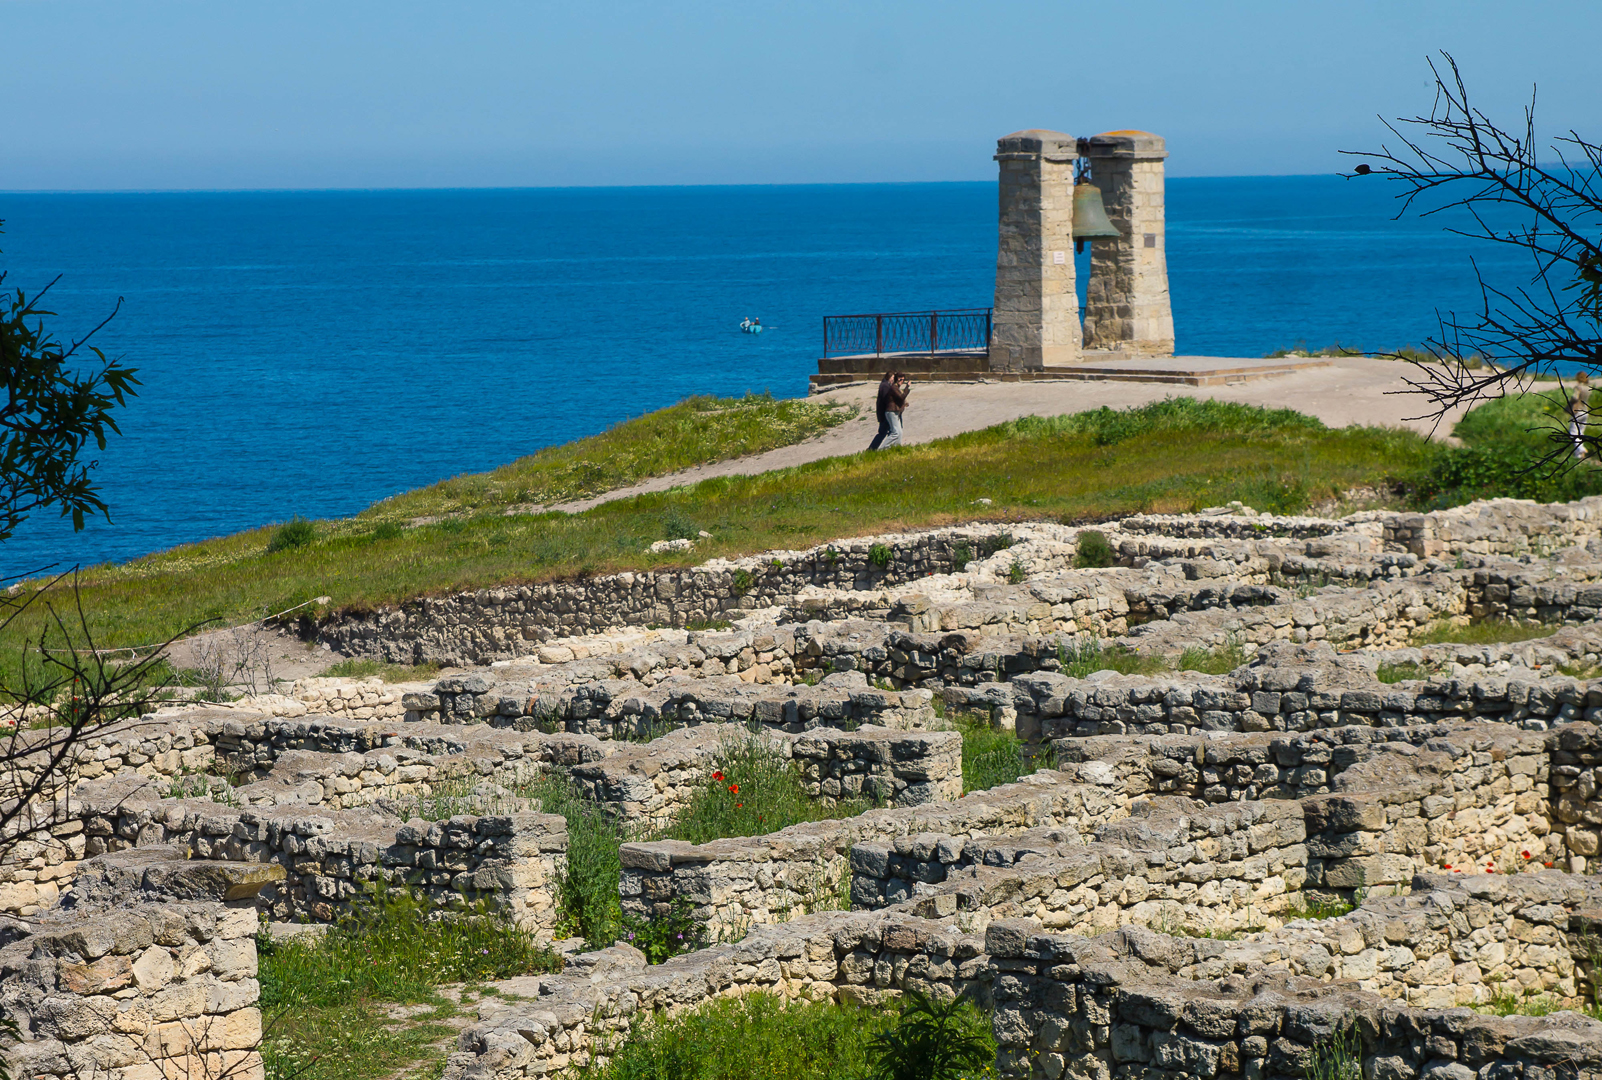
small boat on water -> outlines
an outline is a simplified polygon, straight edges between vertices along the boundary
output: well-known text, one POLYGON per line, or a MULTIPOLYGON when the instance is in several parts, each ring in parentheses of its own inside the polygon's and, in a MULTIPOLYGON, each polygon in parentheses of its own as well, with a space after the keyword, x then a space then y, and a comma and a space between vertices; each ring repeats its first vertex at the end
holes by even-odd
POLYGON ((747 318, 740 324, 740 328, 744 333, 757 334, 762 333, 763 329, 760 319, 754 319, 747 318))

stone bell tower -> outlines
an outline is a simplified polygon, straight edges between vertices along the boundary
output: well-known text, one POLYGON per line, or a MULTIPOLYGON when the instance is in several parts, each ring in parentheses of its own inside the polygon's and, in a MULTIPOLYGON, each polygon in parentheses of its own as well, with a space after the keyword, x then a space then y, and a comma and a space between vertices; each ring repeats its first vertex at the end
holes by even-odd
POLYGON ((1148 355, 1172 355, 1174 348, 1174 331, 1166 269, 1164 182, 1165 141, 1161 137, 1141 131, 1114 131, 1095 136, 1081 143, 1082 154, 1090 160, 1090 177, 1100 190, 1107 216, 1123 235, 1120 239, 1093 242, 1083 330, 1085 348, 1148 355))
POLYGON ((989 367, 995 370, 1038 370, 1045 366, 1075 363, 1079 358, 1081 335, 1071 233, 1073 174, 1078 152, 1076 139, 1061 132, 1033 129, 1013 133, 998 140, 996 159, 999 163, 999 240, 989 367))

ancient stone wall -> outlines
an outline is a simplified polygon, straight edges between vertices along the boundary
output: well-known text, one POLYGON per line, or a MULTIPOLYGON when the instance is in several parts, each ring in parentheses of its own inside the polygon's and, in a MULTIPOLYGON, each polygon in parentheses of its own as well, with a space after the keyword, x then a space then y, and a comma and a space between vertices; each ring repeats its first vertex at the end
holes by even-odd
MULTIPOLYGON (((952 801, 962 796, 961 737, 956 731, 908 732, 873 727, 849 732, 820 728, 806 734, 766 733, 759 738, 773 753, 797 764, 805 792, 829 806, 841 799, 864 799, 881 805, 906 806, 952 801)), ((755 735, 744 725, 708 725, 674 731, 644 744, 627 744, 604 759, 573 767, 569 773, 580 792, 627 822, 661 827, 676 818, 699 792, 716 782, 710 776, 724 755, 738 752, 755 735)))
POLYGON ((649 917, 669 910, 675 896, 692 901, 695 915, 715 933, 740 933, 750 926, 783 921, 808 912, 846 905, 850 888, 850 850, 857 843, 923 833, 953 835, 981 832, 1004 835, 1048 825, 1083 831, 1126 814, 1126 804, 1097 786, 1065 783, 1056 773, 1040 772, 1020 782, 970 794, 953 803, 932 803, 914 808, 872 811, 850 818, 797 825, 764 836, 724 839, 698 846, 676 841, 625 844, 622 849, 622 902, 625 913, 649 917))
POLYGON ((637 738, 665 725, 691 725, 709 722, 750 722, 795 733, 822 725, 848 729, 866 724, 902 728, 922 727, 932 718, 932 691, 889 691, 867 686, 865 678, 823 680, 821 685, 752 685, 734 676, 674 676, 648 684, 628 677, 575 681, 564 671, 549 678, 493 680, 479 675, 441 680, 434 692, 407 694, 408 720, 452 724, 486 723, 523 730, 562 731, 608 739, 637 738))
POLYGON ((962 930, 981 933, 992 919, 1029 918, 1049 927, 1097 933, 1129 922, 1209 933, 1277 925, 1291 912, 1306 875, 1305 824, 1300 806, 1286 802, 1252 802, 1206 807, 1187 799, 1161 798, 1134 803, 1127 817, 1098 826, 1086 837, 1068 829, 1034 830, 1012 837, 980 836, 970 839, 926 833, 855 845, 851 852, 853 908, 875 909, 913 899, 912 911, 930 917, 954 916, 962 930))
POLYGON ((398 609, 367 613, 341 613, 314 627, 316 635, 347 655, 370 656, 401 663, 484 663, 528 654, 550 639, 622 626, 679 626, 788 602, 810 587, 867 591, 955 570, 959 553, 980 551, 1002 531, 990 525, 851 539, 803 551, 774 552, 735 561, 715 560, 693 569, 636 572, 527 586, 511 586, 407 602, 398 609))
POLYGON ((260 1080, 264 1074, 259 1049, 262 1027, 256 978, 256 913, 250 908, 227 909, 216 902, 167 902, 159 904, 136 903, 115 908, 57 912, 26 925, 7 925, 0 950, 0 1009, 20 1027, 22 1042, 4 1051, 15 1077, 40 1078, 230 1077, 239 1080, 260 1080))
POLYGON ((820 913, 784 925, 756 926, 746 938, 646 967, 643 956, 624 946, 585 955, 564 975, 541 979, 539 999, 498 1005, 462 1035, 444 1076, 490 1080, 543 1076, 586 1062, 626 1035, 638 1017, 678 1013, 719 997, 759 990, 786 996, 875 1003, 912 989, 942 995, 961 991, 992 1010, 1000 1076, 1027 1077, 1168 1075, 1206 1080, 1222 1075, 1300 1076, 1314 1047, 1354 1023, 1364 1074, 1397 1078, 1483 1075, 1488 1078, 1602 1076, 1602 1024, 1578 1015, 1496 1017, 1450 1008, 1542 994, 1559 1003, 1576 999, 1590 961, 1582 937, 1594 923, 1597 886, 1589 880, 1548 871, 1529 875, 1420 877, 1410 895, 1372 899, 1350 915, 1316 922, 1301 921, 1236 941, 1171 935, 1132 925, 1096 937, 1051 933, 1033 921, 997 919, 980 935, 962 932, 950 918, 923 918, 902 907, 879 912, 820 913))
MULTIPOLYGON (((1260 1077, 1304 1075, 1316 1046, 1329 1044, 1336 1032, 1354 1026, 1358 1063, 1364 1076, 1435 1077, 1595 1076, 1602 1072, 1602 1023, 1570 1013, 1555 1017, 1485 1016, 1462 1011, 1408 1008, 1350 985, 1334 986, 1287 974, 1274 962, 1249 974, 1177 979, 1171 967, 1208 944, 1227 952, 1228 943, 1190 943, 1134 930, 1095 939, 1048 935, 1026 922, 991 924, 985 946, 996 974, 992 988, 999 1071, 1007 1077, 1122 1076, 1161 1074, 1185 1080, 1222 1075, 1260 1077)), ((1426 937, 1419 948, 1432 953, 1437 943, 1426 937)))
POLYGON ((566 861, 566 820, 558 815, 527 812, 456 816, 440 821, 415 820, 402 824, 395 817, 364 810, 338 810, 292 805, 258 809, 230 808, 204 801, 140 798, 138 792, 105 791, 86 810, 85 831, 111 853, 137 847, 172 846, 194 859, 277 864, 287 873, 282 882, 265 885, 258 894, 258 907, 279 919, 331 920, 380 880, 394 886, 411 885, 439 907, 459 907, 463 902, 483 900, 548 941, 556 921, 555 890, 566 861))

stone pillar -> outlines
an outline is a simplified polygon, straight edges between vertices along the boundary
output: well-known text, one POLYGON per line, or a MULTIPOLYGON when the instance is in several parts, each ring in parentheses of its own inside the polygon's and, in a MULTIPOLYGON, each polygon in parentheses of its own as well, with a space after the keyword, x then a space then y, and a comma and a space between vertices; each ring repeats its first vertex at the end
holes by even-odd
POLYGON ((1076 139, 1060 132, 1027 129, 999 139, 995 158, 999 163, 999 238, 990 362, 993 370, 1028 370, 1078 361, 1081 341, 1071 231, 1073 170, 1078 153, 1076 139))
POLYGON ((1081 145, 1090 162, 1092 181, 1100 188, 1108 218, 1124 234, 1122 239, 1092 241, 1091 275, 1087 290, 1084 338, 1086 349, 1111 350, 1150 355, 1172 355, 1174 348, 1174 333, 1166 268, 1164 210, 1164 174, 1165 144, 1163 138, 1140 131, 1115 131, 1091 137, 1081 145))

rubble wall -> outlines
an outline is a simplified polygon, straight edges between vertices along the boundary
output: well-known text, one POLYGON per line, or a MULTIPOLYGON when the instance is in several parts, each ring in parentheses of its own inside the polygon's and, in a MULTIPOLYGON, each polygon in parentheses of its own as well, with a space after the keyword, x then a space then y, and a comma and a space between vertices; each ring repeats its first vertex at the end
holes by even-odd
POLYGON ((784 921, 815 910, 845 906, 850 896, 850 849, 857 843, 928 832, 952 835, 978 831, 1005 834, 1051 825, 1081 831, 1127 814, 1126 804, 1101 787, 1067 783, 1057 774, 1043 771, 1016 783, 970 794, 953 803, 933 803, 908 809, 870 811, 852 818, 800 824, 763 836, 724 839, 697 846, 677 841, 625 844, 622 849, 622 902, 625 913, 646 917, 668 912, 675 896, 691 900, 696 918, 706 923, 713 935, 739 933, 751 926, 784 921))
POLYGON ((5 1051, 13 1075, 32 1078, 226 1076, 240 1080, 259 1080, 264 1074, 259 1049, 262 1027, 258 998, 255 912, 249 908, 229 909, 218 903, 170 902, 55 914, 24 927, 10 926, 0 953, 0 1009, 18 1024, 24 1040, 5 1051))
POLYGON ((877 912, 828 912, 754 929, 743 941, 684 955, 648 969, 640 953, 623 946, 584 956, 574 970, 542 981, 540 998, 497 1007, 462 1034, 444 1074, 453 1080, 498 1080, 542 1076, 586 1062, 625 1035, 638 1017, 678 1013, 719 997, 759 990, 786 996, 877 1003, 911 989, 934 994, 965 993, 991 1011, 1001 1076, 1039 1078, 1168 1075, 1206 1080, 1223 1075, 1300 1076, 1314 1046, 1355 1023, 1365 1076, 1469 1076, 1490 1067, 1487 1078, 1602 1076, 1602 1023, 1574 1014, 1496 1017, 1450 1007, 1538 993, 1571 1003, 1587 978, 1581 937, 1593 924, 1597 885, 1557 871, 1525 875, 1420 877, 1407 896, 1371 898, 1355 913, 1319 922, 1302 921, 1236 941, 1169 935, 1134 926, 1093 937, 1052 933, 1033 921, 998 919, 981 935, 900 908, 877 912))
POLYGON ((454 817, 441 821, 414 820, 403 824, 393 817, 360 810, 333 811, 307 806, 232 809, 201 800, 160 800, 109 790, 86 809, 85 833, 101 839, 108 853, 135 847, 175 846, 194 859, 278 864, 285 869, 285 880, 261 887, 256 903, 273 918, 331 921, 381 880, 392 886, 410 885, 439 907, 458 907, 465 902, 484 900, 542 939, 549 940, 557 920, 555 890, 565 868, 567 837, 564 817, 531 812, 454 817))

